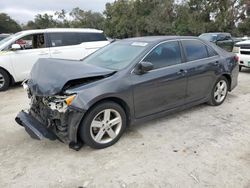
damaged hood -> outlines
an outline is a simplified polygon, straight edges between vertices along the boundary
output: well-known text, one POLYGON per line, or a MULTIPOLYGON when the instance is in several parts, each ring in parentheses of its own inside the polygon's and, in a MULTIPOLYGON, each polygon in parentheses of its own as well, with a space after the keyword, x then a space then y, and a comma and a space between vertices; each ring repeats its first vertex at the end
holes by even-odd
POLYGON ((115 73, 115 71, 113 70, 103 68, 87 64, 85 64, 81 61, 70 60, 56 59, 44 58, 38 60, 33 67, 30 76, 29 81, 28 79, 27 84, 34 95, 43 96, 49 96, 61 93, 65 86, 71 84, 75 85, 80 83, 84 84, 85 81, 93 78, 94 80, 115 73))

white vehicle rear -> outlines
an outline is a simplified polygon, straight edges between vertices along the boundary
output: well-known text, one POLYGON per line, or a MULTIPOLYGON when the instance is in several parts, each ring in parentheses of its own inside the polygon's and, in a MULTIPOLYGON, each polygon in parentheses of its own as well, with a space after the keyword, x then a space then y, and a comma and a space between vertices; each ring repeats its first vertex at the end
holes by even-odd
POLYGON ((36 30, 22 31, 0 41, 0 91, 6 90, 11 83, 20 82, 28 78, 30 72, 35 62, 40 58, 55 58, 66 59, 79 60, 83 58, 92 53, 98 49, 110 43, 104 35, 103 31, 94 29, 46 29, 42 30, 36 30))
POLYGON ((240 72, 242 68, 243 67, 250 68, 250 40, 246 40, 246 41, 239 42, 235 44, 233 51, 235 53, 236 53, 239 59, 238 61, 239 65, 240 72))

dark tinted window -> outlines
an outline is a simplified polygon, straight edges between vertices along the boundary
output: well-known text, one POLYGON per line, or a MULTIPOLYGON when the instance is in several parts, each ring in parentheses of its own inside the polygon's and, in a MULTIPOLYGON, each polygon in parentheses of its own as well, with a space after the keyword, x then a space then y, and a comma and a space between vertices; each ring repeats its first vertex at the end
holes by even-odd
POLYGON ((181 57, 180 47, 178 42, 176 41, 172 41, 174 42, 167 42, 160 45, 153 50, 144 60, 145 61, 150 62, 154 65, 154 69, 165 67, 172 65, 178 64, 182 62, 181 57))
POLYGON ((51 47, 65 46, 76 45, 81 43, 79 39, 78 35, 77 35, 74 33, 50 33, 49 35, 50 37, 51 47))
POLYGON ((107 40, 104 35, 103 33, 84 33, 76 32, 72 33, 67 32, 63 33, 51 33, 49 34, 51 43, 51 46, 54 47, 63 46, 78 45, 85 42, 105 41, 107 40))
POLYGON ((102 41, 107 41, 107 40, 103 33, 80 33, 79 36, 80 34, 80 38, 81 42, 87 42, 102 41))
POLYGON ((186 52, 187 59, 188 61, 192 61, 200 59, 207 58, 208 56, 207 49, 206 45, 205 45, 199 41, 197 40, 183 40, 182 42, 184 49, 186 52))

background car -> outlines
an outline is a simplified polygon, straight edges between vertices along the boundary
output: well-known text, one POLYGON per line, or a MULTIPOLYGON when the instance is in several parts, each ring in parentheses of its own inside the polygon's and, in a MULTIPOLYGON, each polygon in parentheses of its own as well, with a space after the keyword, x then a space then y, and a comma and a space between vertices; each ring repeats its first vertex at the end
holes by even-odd
POLYGON ((0 34, 0 41, 9 36, 11 35, 9 34, 0 34))
POLYGON ((230 33, 204 33, 199 36, 199 37, 203 39, 214 43, 224 49, 230 52, 232 52, 234 45, 234 41, 230 33))
POLYGON ((236 87, 239 69, 235 54, 227 52, 213 44, 202 40, 196 37, 180 37, 161 36, 157 37, 148 37, 134 38, 117 41, 101 49, 87 57, 82 61, 72 61, 57 59, 40 59, 33 67, 30 79, 24 84, 31 101, 30 111, 26 112, 22 111, 16 118, 17 123, 23 126, 32 137, 38 139, 46 138, 55 139, 55 135, 74 149, 79 149, 82 142, 94 148, 104 148, 110 146, 119 140, 128 125, 154 118, 171 112, 207 102, 212 105, 217 106, 223 103, 226 98, 228 91, 232 91, 236 87))
POLYGON ((245 40, 247 41, 244 41, 236 43, 234 47, 233 52, 237 54, 238 58, 239 68, 240 72, 242 69, 242 67, 250 68, 250 40, 245 40))
POLYGON ((11 83, 18 82, 25 80, 29 75, 31 69, 34 63, 40 58, 59 58, 75 60, 79 60, 83 58, 92 53, 98 49, 110 43, 105 36, 101 30, 91 29, 46 29, 44 30, 33 30, 23 31, 10 36, 1 41, 0 42, 0 91, 6 90, 11 83))

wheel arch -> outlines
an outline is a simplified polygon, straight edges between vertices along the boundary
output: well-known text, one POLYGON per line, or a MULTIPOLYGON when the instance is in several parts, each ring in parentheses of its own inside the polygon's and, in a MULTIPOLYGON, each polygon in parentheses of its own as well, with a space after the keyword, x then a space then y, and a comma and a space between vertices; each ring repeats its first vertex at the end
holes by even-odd
POLYGON ((227 79, 229 86, 229 91, 231 91, 231 85, 232 79, 230 74, 222 74, 222 76, 223 76, 227 79))
POLYGON ((109 101, 114 102, 118 104, 122 107, 126 114, 127 122, 128 126, 131 120, 131 111, 128 104, 122 99, 117 97, 107 97, 102 99, 101 99, 92 104, 90 108, 88 109, 86 113, 90 110, 95 106, 101 103, 109 101))
POLYGON ((14 78, 10 73, 9 71, 4 68, 0 66, 0 69, 6 72, 8 75, 10 79, 10 85, 14 84, 15 82, 14 78))
POLYGON ((131 111, 128 105, 123 99, 116 97, 108 97, 101 99, 92 104, 90 107, 82 117, 80 122, 77 128, 74 132, 74 143, 77 143, 82 141, 80 137, 81 122, 83 121, 86 116, 87 113, 97 105, 104 102, 114 102, 121 106, 125 112, 126 116, 127 124, 127 126, 129 126, 131 121, 131 111))

